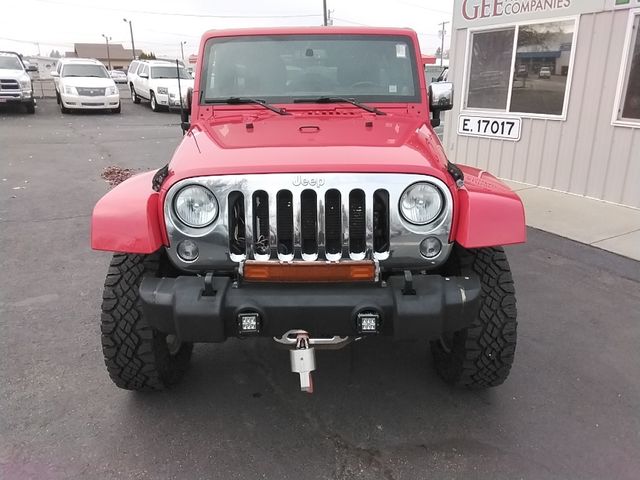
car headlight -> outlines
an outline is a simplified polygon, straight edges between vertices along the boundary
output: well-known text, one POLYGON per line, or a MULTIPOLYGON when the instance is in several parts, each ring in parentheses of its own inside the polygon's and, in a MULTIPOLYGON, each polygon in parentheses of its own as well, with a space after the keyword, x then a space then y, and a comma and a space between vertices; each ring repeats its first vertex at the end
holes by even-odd
POLYGON ((434 186, 428 183, 420 182, 409 186, 402 194, 400 200, 400 211, 405 220, 413 224, 420 225, 425 225, 431 222, 437 218, 441 212, 443 207, 443 198, 439 190, 434 186))
POLYGON ((202 228, 212 223, 217 217, 219 208, 217 200, 213 193, 206 187, 199 185, 191 185, 183 188, 174 198, 174 210, 179 220, 188 226, 196 228, 202 228))
POLYGON ((168 94, 168 88, 166 87, 158 87, 157 89, 157 93, 160 94, 168 94))
POLYGON ((26 76, 19 79, 19 82, 21 89, 26 90, 30 90, 31 88, 31 80, 29 76, 26 76))
POLYGON ((118 89, 116 86, 106 87, 105 95, 109 96, 110 95, 114 95, 118 94, 118 89))
POLYGON ((74 95, 78 95, 76 88, 72 86, 65 86, 64 89, 64 93, 67 94, 74 95))

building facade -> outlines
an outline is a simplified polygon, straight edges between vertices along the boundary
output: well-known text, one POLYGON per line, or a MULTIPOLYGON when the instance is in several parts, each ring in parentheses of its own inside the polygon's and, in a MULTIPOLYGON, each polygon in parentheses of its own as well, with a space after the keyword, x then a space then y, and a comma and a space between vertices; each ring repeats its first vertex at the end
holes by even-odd
MULTIPOLYGON (((122 44, 110 43, 108 49, 106 43, 100 43, 96 44, 88 43, 75 43, 73 52, 65 52, 65 57, 93 58, 98 60, 104 64, 108 69, 122 70, 126 70, 133 59, 134 55, 131 49, 125 49, 122 44)), ((136 49, 136 59, 140 54, 142 50, 136 49)))
POLYGON ((443 144, 450 158, 488 171, 503 178, 640 208, 640 34, 640 0, 455 0, 449 80, 455 83, 454 110, 447 115, 443 144))

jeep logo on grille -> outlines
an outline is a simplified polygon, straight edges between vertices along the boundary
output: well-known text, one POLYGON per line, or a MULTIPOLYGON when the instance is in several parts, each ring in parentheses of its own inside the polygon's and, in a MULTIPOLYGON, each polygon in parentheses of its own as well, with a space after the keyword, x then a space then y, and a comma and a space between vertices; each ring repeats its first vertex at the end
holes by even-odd
POLYGON ((309 178, 302 176, 297 176, 293 181, 293 186, 299 186, 322 187, 325 183, 324 179, 320 177, 313 177, 309 178))

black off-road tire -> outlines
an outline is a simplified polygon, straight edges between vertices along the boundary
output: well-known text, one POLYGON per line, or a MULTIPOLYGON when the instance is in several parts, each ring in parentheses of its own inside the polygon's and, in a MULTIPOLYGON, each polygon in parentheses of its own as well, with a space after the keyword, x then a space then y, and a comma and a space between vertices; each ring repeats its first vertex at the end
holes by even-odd
POLYGON ((517 316, 514 284, 506 255, 501 247, 485 248, 474 250, 466 250, 456 246, 454 261, 459 274, 474 273, 481 278, 481 303, 479 312, 471 326, 430 343, 437 373, 447 383, 472 389, 479 389, 497 386, 503 383, 507 378, 514 360, 517 337, 517 316))
POLYGON ((25 105, 27 113, 31 114, 35 114, 35 101, 32 100, 32 101, 28 103, 25 105))
POLYGON ((145 275, 160 276, 163 258, 158 253, 150 255, 115 254, 111 262, 105 282, 102 305, 101 326, 101 339, 105 363, 111 379, 118 387, 129 390, 148 391, 162 390, 180 381, 189 366, 193 344, 184 342, 172 351, 167 341, 169 336, 152 328, 145 319, 142 313, 139 296, 139 284, 145 275))
POLYGON ((139 96, 137 94, 134 87, 132 85, 131 88, 131 97, 134 104, 140 104, 141 100, 139 96))
POLYGON ((151 91, 150 94, 150 107, 153 112, 158 112, 160 111, 160 107, 157 102, 155 95, 153 91, 151 91))

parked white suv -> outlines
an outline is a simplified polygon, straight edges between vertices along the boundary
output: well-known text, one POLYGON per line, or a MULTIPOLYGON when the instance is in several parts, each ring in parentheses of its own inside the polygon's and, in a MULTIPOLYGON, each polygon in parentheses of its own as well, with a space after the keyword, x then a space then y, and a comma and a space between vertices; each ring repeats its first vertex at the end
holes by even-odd
POLYGON ((140 103, 141 99, 149 100, 152 111, 163 110, 180 107, 179 83, 184 103, 186 106, 186 97, 188 89, 193 88, 194 82, 192 77, 182 65, 178 69, 174 63, 163 61, 145 61, 140 64, 135 75, 132 91, 132 98, 135 103, 140 103))
POLYGON ((120 113, 121 109, 119 92, 118 88, 102 63, 94 59, 71 59, 61 62, 58 69, 51 74, 56 80, 57 99, 62 113, 67 113, 71 110, 81 109, 92 110, 109 110, 115 113, 120 113))
POLYGON ((137 76, 136 74, 142 61, 138 60, 133 60, 130 64, 127 70, 127 84, 128 84, 133 96, 133 88, 134 81, 137 76))
POLYGON ((13 52, 0 52, 0 105, 4 105, 10 103, 22 103, 26 108, 28 113, 35 114, 35 103, 31 78, 27 72, 32 71, 36 71, 36 67, 31 65, 27 66, 18 54, 13 52))

